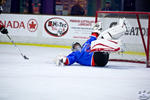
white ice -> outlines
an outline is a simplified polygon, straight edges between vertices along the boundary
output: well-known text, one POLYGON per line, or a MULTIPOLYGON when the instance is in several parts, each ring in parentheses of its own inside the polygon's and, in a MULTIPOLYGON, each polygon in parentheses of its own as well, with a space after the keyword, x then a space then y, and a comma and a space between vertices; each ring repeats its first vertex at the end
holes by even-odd
POLYGON ((26 46, 18 46, 25 55, 31 59, 28 61, 23 59, 18 52, 16 48, 12 45, 0 45, 0 100, 139 100, 139 91, 150 91, 150 68, 145 68, 145 64, 141 64, 117 62, 109 62, 106 68, 90 67, 85 66, 81 66, 77 64, 70 66, 61 67, 57 67, 53 62, 53 60, 57 55, 61 53, 65 55, 71 51, 69 49, 55 48, 46 47, 26 46))

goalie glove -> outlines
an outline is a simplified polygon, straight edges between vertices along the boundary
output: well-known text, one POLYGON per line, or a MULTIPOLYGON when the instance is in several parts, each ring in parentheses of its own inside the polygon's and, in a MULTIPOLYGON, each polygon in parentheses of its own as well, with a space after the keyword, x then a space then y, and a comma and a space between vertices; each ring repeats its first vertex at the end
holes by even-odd
POLYGON ((103 23, 99 22, 97 23, 93 26, 93 30, 91 35, 96 37, 96 39, 99 35, 102 29, 102 24, 103 23))
POLYGON ((102 29, 102 23, 100 22, 99 22, 95 23, 95 25, 93 26, 93 30, 96 30, 100 32, 102 29))
POLYGON ((64 66, 67 58, 64 56, 58 56, 56 61, 56 65, 59 66, 64 66))

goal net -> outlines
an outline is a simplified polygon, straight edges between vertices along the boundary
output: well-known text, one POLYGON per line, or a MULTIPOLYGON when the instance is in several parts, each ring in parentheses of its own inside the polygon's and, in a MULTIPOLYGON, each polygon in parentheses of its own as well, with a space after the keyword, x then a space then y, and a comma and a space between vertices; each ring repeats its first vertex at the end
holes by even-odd
POLYGON ((150 41, 150 13, 146 12, 132 12, 108 11, 98 11, 96 12, 95 23, 100 22, 102 22, 102 31, 103 31, 111 27, 115 26, 118 22, 120 18, 125 18, 127 22, 127 30, 121 38, 121 43, 122 43, 121 47, 123 48, 123 52, 117 53, 111 53, 110 56, 110 60, 115 61, 123 61, 130 62, 145 63, 147 67, 150 67, 150 60, 149 56, 150 51, 149 47, 150 41))

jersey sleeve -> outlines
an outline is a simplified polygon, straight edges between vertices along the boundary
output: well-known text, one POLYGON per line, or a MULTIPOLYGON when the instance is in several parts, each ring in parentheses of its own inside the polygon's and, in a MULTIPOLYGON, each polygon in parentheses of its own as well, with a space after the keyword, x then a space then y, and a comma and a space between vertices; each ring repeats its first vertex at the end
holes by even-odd
POLYGON ((83 44, 82 49, 82 50, 87 51, 87 50, 90 51, 91 42, 97 39, 95 36, 90 36, 90 38, 83 44))
POLYGON ((90 36, 90 38, 83 44, 82 49, 81 51, 72 52, 72 53, 68 55, 66 60, 65 65, 71 65, 76 62, 79 61, 81 56, 84 56, 81 54, 84 54, 86 52, 90 52, 90 46, 92 41, 96 40, 96 37, 94 36, 90 36))
POLYGON ((84 43, 88 43, 91 44, 91 42, 97 39, 95 36, 90 36, 90 38, 84 43))
POLYGON ((67 59, 65 65, 71 65, 76 62, 78 58, 80 55, 80 51, 75 51, 77 52, 73 52, 67 56, 67 59))

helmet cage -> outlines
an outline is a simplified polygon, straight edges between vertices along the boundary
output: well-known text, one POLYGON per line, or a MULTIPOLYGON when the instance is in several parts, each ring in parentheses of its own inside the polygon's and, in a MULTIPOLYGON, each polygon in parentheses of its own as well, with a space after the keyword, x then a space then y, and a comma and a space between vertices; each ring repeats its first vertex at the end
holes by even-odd
POLYGON ((75 42, 73 43, 72 44, 72 48, 70 49, 74 52, 75 51, 80 51, 81 50, 81 46, 80 43, 76 42, 75 42))

